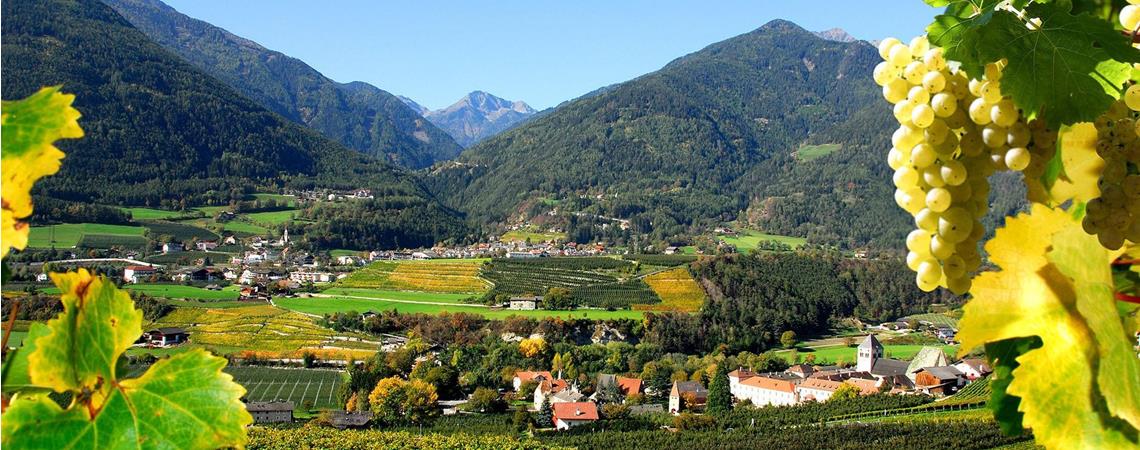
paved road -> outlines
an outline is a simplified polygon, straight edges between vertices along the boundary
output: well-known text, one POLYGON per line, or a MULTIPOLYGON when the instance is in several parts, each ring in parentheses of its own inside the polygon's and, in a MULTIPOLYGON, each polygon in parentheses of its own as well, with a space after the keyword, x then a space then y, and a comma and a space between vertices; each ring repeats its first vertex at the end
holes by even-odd
POLYGON ((34 265, 40 265, 48 263, 74 263, 97 262, 125 262, 130 264, 157 267, 162 267, 162 265, 155 264, 137 260, 125 258, 82 258, 78 259, 71 259, 41 262, 34 262, 29 264, 34 265))

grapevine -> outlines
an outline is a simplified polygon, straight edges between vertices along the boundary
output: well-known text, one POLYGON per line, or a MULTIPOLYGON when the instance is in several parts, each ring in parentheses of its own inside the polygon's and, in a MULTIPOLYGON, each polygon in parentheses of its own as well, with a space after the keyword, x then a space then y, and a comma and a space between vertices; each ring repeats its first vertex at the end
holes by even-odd
POLYGON ((983 347, 995 368, 989 405, 1005 431, 1015 433, 1031 427, 1038 443, 1049 448, 1140 448, 1140 362, 1137 358, 1135 304, 1116 301, 1136 299, 1135 283, 1120 281, 1123 268, 1136 262, 1140 248, 1140 87, 1135 82, 1140 55, 1134 46, 1140 26, 1140 4, 1116 8, 1096 2, 1044 1, 925 0, 944 9, 922 35, 906 43, 889 37, 877 47, 883 60, 872 73, 899 124, 885 159, 894 172, 895 202, 914 217, 916 229, 906 237, 908 267, 915 271, 918 288, 928 291, 941 287, 971 298, 964 309, 959 336, 964 350, 983 347), (1022 173, 1029 212, 1007 218, 984 248, 987 259, 997 270, 986 269, 977 245, 987 233, 979 220, 988 213, 989 175, 1009 170, 1022 173))

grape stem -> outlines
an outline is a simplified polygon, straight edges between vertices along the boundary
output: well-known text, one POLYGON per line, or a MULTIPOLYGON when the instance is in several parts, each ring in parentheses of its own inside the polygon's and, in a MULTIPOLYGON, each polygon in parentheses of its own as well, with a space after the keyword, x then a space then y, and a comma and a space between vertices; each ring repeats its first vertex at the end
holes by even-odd
POLYGON ((1140 43, 1140 28, 1132 30, 1122 30, 1121 33, 1125 36, 1129 37, 1133 44, 1140 43))
POLYGON ((1140 304, 1140 297, 1130 295, 1122 293, 1115 293, 1116 300, 1121 301, 1140 304))
POLYGON ((0 353, 6 354, 8 349, 8 343, 11 331, 12 331, 16 317, 20 304, 20 300, 14 300, 11 308, 9 311, 9 320, 2 339, 0 343, 0 353))

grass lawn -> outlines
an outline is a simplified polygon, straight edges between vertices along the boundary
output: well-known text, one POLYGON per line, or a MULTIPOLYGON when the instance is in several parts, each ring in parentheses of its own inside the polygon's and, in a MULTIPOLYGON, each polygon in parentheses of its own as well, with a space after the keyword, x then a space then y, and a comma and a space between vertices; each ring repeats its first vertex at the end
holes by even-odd
POLYGON ((733 245, 741 252, 745 252, 753 250, 762 242, 769 241, 773 241, 785 244, 793 248, 797 248, 807 243, 805 238, 785 236, 763 233, 758 231, 750 230, 744 230, 737 236, 724 236, 723 239, 726 243, 733 245))
POLYGON ((87 223, 79 223, 75 224, 62 224, 49 226, 31 227, 28 247, 47 248, 52 246, 51 238, 54 230, 55 247, 75 247, 85 235, 113 235, 142 237, 147 229, 139 226, 114 225, 87 223))
POLYGON ((268 233, 268 229, 264 227, 246 222, 236 221, 225 222, 223 230, 236 233, 247 233, 253 235, 263 235, 268 233))
POLYGON ((284 223, 293 220, 296 210, 285 210, 279 211, 263 212, 244 214, 249 220, 255 223, 267 225, 275 225, 284 223))
POLYGON ((395 300, 463 304, 463 300, 473 296, 470 294, 431 293, 425 292, 384 290, 361 288, 351 288, 333 287, 322 292, 325 294, 343 296, 366 297, 384 300, 386 299, 395 300))
POLYGON ((821 144, 819 145, 802 145, 795 153, 797 160, 807 162, 828 155, 838 150, 842 147, 840 144, 821 144))
POLYGON ((551 241, 555 241, 564 240, 567 236, 563 233, 538 232, 523 230, 512 230, 504 234, 501 238, 502 241, 509 242, 524 242, 528 239, 533 243, 551 241))
POLYGON ((336 297, 330 298, 279 298, 274 300, 275 304, 280 307, 305 313, 320 315, 337 312, 358 311, 386 311, 394 309, 401 313, 413 313, 436 314, 443 312, 479 314, 492 319, 502 319, 512 315, 538 318, 550 317, 604 319, 640 319, 644 316, 640 311, 624 310, 611 311, 601 310, 549 311, 544 310, 526 311, 495 309, 463 305, 449 306, 436 305, 336 297))
MULTIPOLYGON (((853 364, 856 360, 856 347, 835 346, 816 349, 805 347, 798 347, 798 356, 801 361, 809 354, 815 355, 816 363, 829 362, 835 363, 841 360, 853 364)), ((901 345, 884 344, 884 357, 905 360, 911 359, 925 346, 908 344, 901 345)), ((957 346, 943 345, 941 347, 948 356, 952 358, 957 351, 957 346)), ((787 349, 780 353, 788 353, 787 349)))
POLYGON ((267 193, 259 193, 253 195, 256 199, 261 200, 275 200, 279 202, 286 201, 289 207, 295 207, 296 203, 296 197, 291 195, 286 195, 267 193))
POLYGON ((236 300, 238 296, 238 292, 225 290, 219 291, 214 291, 193 286, 189 286, 166 284, 128 284, 123 287, 131 291, 143 293, 155 297, 178 299, 221 300, 236 300))
POLYGON ((358 256, 365 252, 355 250, 341 249, 334 249, 329 251, 330 256, 334 257, 345 256, 358 256))
POLYGON ((122 207, 121 210, 129 212, 134 220, 154 220, 178 218, 184 215, 185 213, 181 211, 172 211, 141 207, 122 207))
MULTIPOLYGON (((9 347, 17 348, 21 346, 24 339, 27 335, 27 331, 17 331, 13 330, 10 334, 8 344, 9 347)), ((2 336, 1 332, 0 336, 2 336)))

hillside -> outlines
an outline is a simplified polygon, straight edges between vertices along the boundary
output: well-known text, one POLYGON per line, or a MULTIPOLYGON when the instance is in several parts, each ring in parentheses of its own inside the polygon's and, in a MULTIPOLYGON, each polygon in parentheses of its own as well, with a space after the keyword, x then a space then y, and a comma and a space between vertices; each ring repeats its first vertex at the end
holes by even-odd
MULTIPOLYGON (((509 101, 482 91, 474 91, 446 108, 424 113, 424 117, 447 132, 462 146, 466 147, 502 132, 530 118, 537 112, 523 101, 509 101)), ((424 108, 416 103, 413 109, 417 106, 424 108)))
POLYGON ((294 122, 305 125, 348 147, 370 155, 387 157, 405 167, 420 168, 455 157, 462 149, 446 133, 424 119, 396 96, 363 82, 341 84, 329 79, 302 61, 269 49, 210 24, 184 15, 158 0, 104 0, 154 41, 227 84, 264 107, 294 122))
MULTIPOLYGON (((84 116, 79 120, 86 137, 59 143, 67 155, 59 173, 38 183, 36 193, 69 201, 136 206, 224 205, 262 189, 298 188, 371 189, 378 199, 363 203, 373 214, 359 232, 411 244, 430 243, 466 231, 462 220, 433 200, 409 172, 380 160, 357 153, 268 111, 149 40, 112 9, 94 0, 13 0, 2 3, 2 78, 5 99, 23 98, 45 85, 62 85, 65 92, 77 95, 74 105, 84 116)), ((344 218, 342 226, 351 226, 354 222, 344 218)))
POLYGON ((489 222, 514 222, 544 211, 543 203, 560 202, 557 208, 631 220, 634 230, 663 239, 738 218, 767 232, 799 236, 849 246, 897 246, 911 225, 908 217, 893 204, 890 174, 882 156, 889 145, 890 116, 869 74, 879 59, 876 50, 864 42, 845 43, 826 40, 791 23, 777 20, 749 33, 713 45, 672 62, 660 70, 579 99, 468 149, 454 162, 437 166, 430 182, 450 204, 489 222), (795 154, 803 145, 832 144, 833 152, 802 161, 795 154))

